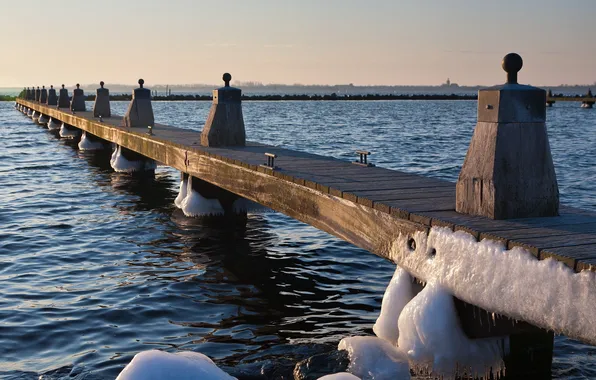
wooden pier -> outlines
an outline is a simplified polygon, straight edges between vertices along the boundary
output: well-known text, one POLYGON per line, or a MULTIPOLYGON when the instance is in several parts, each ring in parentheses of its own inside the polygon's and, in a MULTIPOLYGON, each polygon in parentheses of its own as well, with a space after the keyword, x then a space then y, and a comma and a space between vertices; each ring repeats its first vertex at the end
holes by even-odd
MULTIPOLYGON (((206 184, 211 194, 219 191, 253 201, 320 229, 382 257, 393 260, 425 283, 427 274, 417 270, 411 259, 395 258, 395 243, 400 242, 414 250, 434 226, 466 232, 479 241, 486 239, 497 241, 508 249, 522 246, 539 260, 551 258, 569 267, 569 272, 596 271, 596 213, 559 204, 558 191, 545 125, 545 90, 517 84, 517 73, 522 67, 521 57, 511 53, 502 61, 509 78, 507 84, 480 91, 478 107, 478 123, 458 183, 377 167, 366 161, 367 151, 359 151, 361 161, 353 162, 246 141, 240 104, 241 90, 229 87, 230 75, 225 73, 226 86, 214 92, 214 101, 204 131, 200 132, 154 123, 149 91, 142 86, 136 90, 126 116, 107 116, 84 110, 84 102, 66 109, 39 102, 38 97, 17 100, 17 106, 81 130, 95 138, 116 144, 142 158, 148 158, 173 168, 206 184), (505 167, 497 167, 496 162, 506 163, 505 167)), ((482 326, 482 321, 459 313, 462 326, 470 337, 500 336, 514 333, 531 338, 510 341, 515 350, 522 346, 526 356, 513 366, 526 367, 529 361, 537 367, 550 369, 553 335, 528 324, 517 324, 509 320, 491 327, 482 326)), ((582 321, 580 326, 572 326, 565 331, 572 337, 596 345, 594 334, 584 334, 581 326, 591 326, 591 321, 582 321)), ((466 299, 466 294, 453 285, 449 290, 458 298, 473 305, 475 299, 466 299)), ((523 320, 513 305, 501 314, 523 320)), ((109 110, 108 97, 101 108, 109 110)), ((473 260, 462 255, 457 260, 473 260)), ((83 97, 81 89, 74 97, 83 97)), ((541 328, 552 328, 544 323, 541 328)))
POLYGON ((399 233, 412 234, 416 231, 426 231, 432 226, 443 226, 467 232, 479 239, 491 239, 503 242, 508 248, 523 247, 540 259, 551 257, 564 263, 576 271, 589 270, 596 271, 596 213, 565 206, 560 207, 560 216, 496 220, 457 213, 455 209, 455 183, 379 167, 366 167, 328 157, 249 142, 245 147, 212 148, 199 145, 201 133, 156 123, 150 136, 145 129, 124 127, 121 116, 100 119, 93 117, 92 112, 73 112, 18 98, 18 103, 110 142, 114 143, 275 210, 325 231, 385 258, 390 258, 390 246, 399 233), (268 160, 264 153, 277 154, 274 170, 260 166, 268 160))

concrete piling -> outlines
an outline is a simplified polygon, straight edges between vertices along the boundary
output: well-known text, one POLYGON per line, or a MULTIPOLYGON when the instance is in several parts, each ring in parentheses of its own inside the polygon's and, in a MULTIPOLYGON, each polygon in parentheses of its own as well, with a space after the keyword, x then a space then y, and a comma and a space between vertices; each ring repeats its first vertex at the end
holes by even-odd
POLYGON ((49 91, 48 89, 47 104, 52 106, 56 106, 58 101, 56 93, 56 91, 53 87, 53 85, 51 85, 49 91))
POLYGON ((62 87, 59 92, 58 100, 58 104, 57 108, 69 108, 70 106, 70 101, 68 93, 68 90, 66 89, 64 84, 62 84, 62 87))
POLYGON ((223 75, 224 87, 217 89, 213 91, 213 102, 205 125, 201 134, 201 145, 214 147, 221 146, 245 146, 246 142, 245 128, 242 111, 241 100, 241 89, 230 87, 229 83, 232 77, 228 72, 223 75))
POLYGON ((76 84, 76 89, 73 90, 73 95, 72 99, 70 103, 70 110, 74 112, 74 111, 78 111, 82 112, 86 111, 86 107, 85 102, 84 93, 79 84, 76 84))
POLYGON ((483 216, 493 219, 501 219, 552 216, 558 215, 559 201, 558 187, 545 124, 546 114, 546 92, 539 88, 517 84, 517 73, 524 63, 519 55, 512 53, 503 58, 503 69, 508 73, 508 80, 506 84, 478 91, 478 121, 456 187, 456 211, 460 213, 483 216))
POLYGON ((109 98, 109 90, 106 88, 104 88, 104 81, 100 81, 100 87, 96 91, 96 97, 93 108, 93 113, 94 117, 111 117, 110 103, 109 98))
POLYGON ((129 105, 125 115, 123 121, 125 127, 141 127, 145 128, 154 126, 154 116, 151 101, 151 94, 150 90, 143 87, 144 83, 144 79, 139 79, 138 83, 140 87, 134 90, 131 102, 129 105))
POLYGON ((40 94, 40 103, 44 104, 47 103, 47 99, 48 95, 47 89, 45 89, 45 85, 44 87, 43 85, 40 94))
MULTIPOLYGON (((456 211, 465 214, 478 215, 493 219, 502 219, 549 216, 558 216, 559 194, 545 123, 547 98, 545 90, 517 83, 517 74, 523 66, 522 58, 513 52, 504 57, 502 65, 507 74, 507 84, 478 91, 478 121, 462 168, 456 186, 456 211)), ((550 378, 553 348, 553 333, 536 328, 536 332, 511 336, 509 353, 505 358, 507 379, 530 378, 550 378)))

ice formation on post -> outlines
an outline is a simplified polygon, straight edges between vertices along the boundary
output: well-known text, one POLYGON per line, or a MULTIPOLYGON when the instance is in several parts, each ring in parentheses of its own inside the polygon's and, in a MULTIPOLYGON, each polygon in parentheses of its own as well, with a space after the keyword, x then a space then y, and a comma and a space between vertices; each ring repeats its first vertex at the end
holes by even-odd
POLYGON ((410 373, 409 369, 408 358, 401 350, 385 340, 376 337, 368 336, 358 336, 341 339, 337 349, 348 351, 350 362, 348 369, 351 373, 363 379, 386 380, 406 380, 410 379, 410 373))
POLYGON ((80 150, 100 150, 104 148, 104 145, 99 141, 92 141, 87 137, 87 133, 84 131, 82 134, 82 136, 78 146, 80 150))
POLYGON ((175 354, 154 350, 139 353, 135 355, 131 362, 126 366, 115 380, 161 380, 165 379, 188 380, 193 380, 197 379, 206 380, 232 380, 236 379, 217 367, 211 359, 200 353, 188 351, 180 352, 175 354))
POLYGON ((174 202, 177 208, 182 208, 182 204, 187 195, 188 179, 188 177, 185 177, 180 183, 180 184, 179 192, 174 202))
POLYGON ((462 231, 454 232, 449 229, 432 227, 427 237, 423 232, 415 234, 416 249, 410 250, 407 236, 402 236, 395 241, 392 250, 392 259, 412 275, 424 281, 434 282, 461 300, 478 306, 490 312, 506 315, 512 318, 526 321, 539 327, 596 344, 596 294, 593 290, 596 282, 596 273, 589 271, 577 273, 562 263, 552 259, 538 260, 526 250, 518 247, 508 250, 500 243, 490 240, 477 241, 473 236, 462 231))
POLYGON ((122 154, 122 148, 118 145, 116 145, 111 157, 110 163, 112 168, 117 172, 121 172, 130 173, 140 171, 146 171, 155 170, 157 166, 155 161, 148 158, 144 160, 132 161, 127 160, 122 154))
POLYGON ((59 130, 61 126, 61 122, 60 121, 53 118, 50 118, 50 119, 47 124, 49 130, 53 131, 55 130, 59 130))
POLYGON ((492 369, 493 374, 497 374, 504 370, 503 358, 508 344, 507 338, 469 339, 461 328, 452 295, 433 280, 403 308, 398 320, 399 332, 398 347, 406 353, 414 368, 423 369, 435 376, 450 378, 456 374, 488 377, 492 369))
POLYGON ((412 277, 403 269, 398 266, 383 296, 380 314, 373 328, 374 333, 379 337, 395 345, 397 343, 399 335, 398 323, 397 322, 402 310, 406 305, 415 295, 412 285, 412 277))
POLYGON ((360 378, 352 374, 345 372, 341 372, 343 373, 338 373, 334 374, 326 375, 319 378, 316 380, 361 380, 360 378))
POLYGON ((199 194, 197 191, 193 190, 191 181, 188 181, 187 188, 187 194, 181 204, 181 208, 184 214, 190 217, 223 215, 224 211, 220 203, 217 199, 208 199, 199 194))
POLYGON ((60 129, 59 136, 62 138, 73 139, 79 136, 80 131, 77 129, 70 128, 64 123, 63 122, 60 129))
POLYGON ((38 124, 44 126, 46 126, 49 121, 49 117, 47 115, 41 114, 40 115, 38 120, 38 124))

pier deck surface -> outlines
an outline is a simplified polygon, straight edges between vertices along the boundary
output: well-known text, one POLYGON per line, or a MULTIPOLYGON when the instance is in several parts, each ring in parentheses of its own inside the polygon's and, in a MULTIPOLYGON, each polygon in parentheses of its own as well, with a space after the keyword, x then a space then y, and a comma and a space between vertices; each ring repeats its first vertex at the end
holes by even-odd
POLYGON ((465 231, 480 239, 486 238, 501 241, 509 248, 521 246, 540 259, 551 257, 564 263, 575 271, 589 270, 596 271, 596 213, 561 205, 559 217, 548 217, 502 220, 491 220, 486 218, 455 213, 455 184, 448 181, 377 167, 363 167, 338 159, 249 142, 246 147, 210 148, 200 146, 200 132, 158 124, 153 129, 154 134, 150 136, 145 128, 126 128, 122 126, 122 117, 114 116, 100 121, 89 112, 78 112, 74 114, 67 110, 19 99, 19 103, 100 137, 197 177, 319 228, 383 257, 390 257, 390 245, 400 233, 408 234, 438 226, 465 231), (275 170, 259 166, 266 161, 265 153, 276 153, 275 170))

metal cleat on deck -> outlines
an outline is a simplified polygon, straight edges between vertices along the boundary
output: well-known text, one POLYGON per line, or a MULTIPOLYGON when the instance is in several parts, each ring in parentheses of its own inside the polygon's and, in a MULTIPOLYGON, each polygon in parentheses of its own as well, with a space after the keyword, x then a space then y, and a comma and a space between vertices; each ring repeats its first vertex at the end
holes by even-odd
POLYGON ((358 150, 356 152, 359 156, 359 160, 354 161, 351 163, 358 165, 368 167, 374 167, 375 165, 371 163, 368 162, 368 156, 372 153, 368 151, 358 150))
POLYGON ((269 153, 265 153, 265 155, 267 158, 267 163, 261 164, 260 166, 268 169, 275 170, 276 168, 274 162, 275 158, 277 158, 277 155, 275 154, 269 153))

